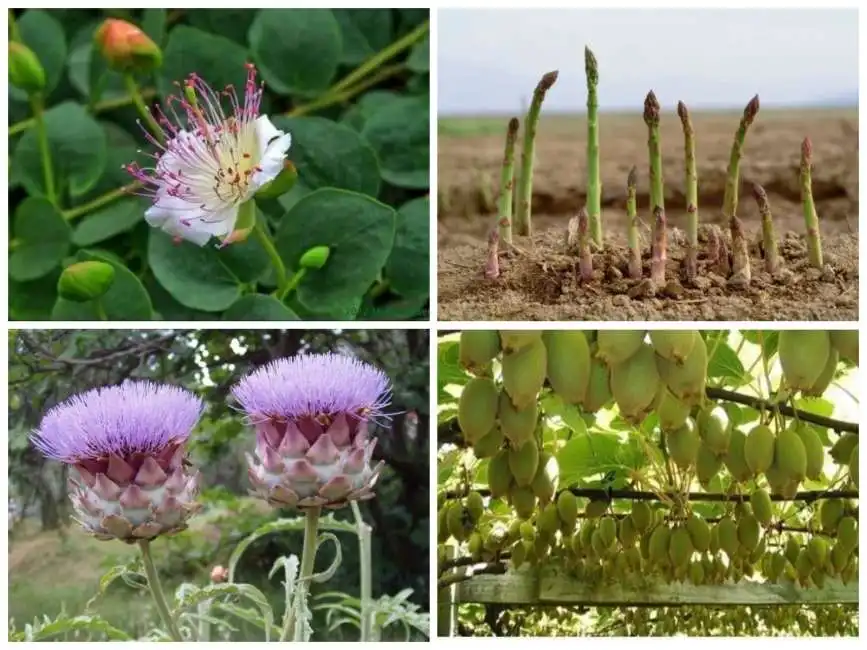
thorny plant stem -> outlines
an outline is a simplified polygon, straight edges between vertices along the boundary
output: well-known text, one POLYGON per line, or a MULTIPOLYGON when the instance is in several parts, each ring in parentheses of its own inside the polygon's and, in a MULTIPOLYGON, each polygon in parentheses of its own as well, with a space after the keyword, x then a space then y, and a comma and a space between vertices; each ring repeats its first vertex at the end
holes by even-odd
MULTIPOLYGON (((95 114, 127 106, 135 103, 132 96, 125 96, 100 102, 94 105, 88 109, 91 113, 95 114)), ((14 124, 9 127, 8 134, 10 137, 27 130, 35 125, 35 118, 28 118, 14 124)), ((153 89, 140 89, 141 97, 145 100, 151 99, 157 92, 153 89)))
POLYGON ((811 265, 816 268, 822 268, 823 262, 818 218, 812 194, 811 177, 812 153, 812 146, 810 138, 805 138, 802 144, 801 152, 800 175, 801 199, 807 233, 808 252, 811 265))
POLYGON ((664 183, 662 171, 662 165, 659 130, 660 116, 660 105, 652 89, 647 95, 645 100, 643 117, 648 129, 648 144, 650 179, 650 208, 652 215, 657 207, 664 210, 664 183))
POLYGON ((298 635, 294 635, 293 630, 296 626, 296 616, 298 611, 306 607, 309 585, 313 573, 318 542, 317 538, 319 517, 322 509, 317 507, 306 509, 306 513, 302 555, 295 593, 289 614, 285 618, 284 626, 280 635, 280 642, 286 641, 291 632, 295 641, 303 641, 298 635))
POLYGON ((514 222, 516 234, 523 236, 528 236, 532 234, 531 219, 532 189, 534 158, 535 137, 542 104, 548 90, 557 81, 558 71, 551 71, 542 76, 535 89, 532 101, 524 121, 523 147, 522 151, 520 175, 516 198, 516 206, 517 210, 514 222))
POLYGON ((683 126, 685 163, 686 195, 687 211, 688 215, 687 232, 686 278, 690 282, 694 281, 697 275, 698 231, 699 216, 698 209, 698 196, 694 130, 687 106, 682 102, 678 102, 677 110, 683 126))
POLYGON ((321 97, 308 103, 296 107, 286 113, 286 117, 297 117, 338 104, 347 102, 370 88, 406 69, 402 63, 393 65, 384 67, 375 74, 353 86, 340 91, 329 90, 321 97))
POLYGON ((371 640, 372 626, 371 608, 372 596, 372 561, 371 538, 371 527, 365 523, 359 507, 356 501, 351 501, 350 505, 356 522, 359 545, 360 569, 360 642, 366 642, 371 640))
POLYGON ((759 98, 757 94, 750 101, 745 108, 738 130, 735 135, 730 155, 730 159, 728 167, 723 206, 723 216, 729 220, 736 215, 738 203, 739 166, 747 130, 754 120, 759 110, 759 98))
POLYGON ((519 120, 513 116, 508 123, 500 184, 500 190, 498 210, 498 229, 499 237, 505 244, 512 245, 512 217, 514 198, 514 152, 519 124, 519 120))
POLYGON ((160 581, 150 553, 150 540, 140 540, 139 543, 149 587, 159 614, 165 625, 169 634, 174 641, 179 642, 183 641, 175 622, 170 613, 160 581))
POLYGON ((349 87, 377 69, 383 64, 396 56, 413 45, 429 32, 430 21, 426 20, 412 31, 392 43, 363 63, 331 88, 326 94, 332 94, 349 87))
POLYGON ((137 111, 147 125, 148 129, 157 141, 163 143, 164 139, 164 132, 157 122, 148 108, 142 96, 141 91, 137 83, 132 74, 125 74, 124 80, 127 90, 137 111))
POLYGON ((34 118, 36 126, 40 155, 43 171, 45 186, 46 197, 50 203, 57 207, 59 205, 56 191, 54 174, 47 130, 44 119, 44 102, 40 94, 35 94, 30 97, 30 103, 34 114, 34 118))
POLYGON ((753 183, 752 188, 754 197, 758 206, 762 221, 762 234, 763 240, 762 244, 764 253, 766 270, 772 274, 776 273, 779 267, 779 257, 771 210, 767 195, 763 187, 757 183, 753 183))
POLYGON ((265 250, 274 269, 277 283, 277 294, 282 297, 283 293, 286 289, 287 281, 287 275, 285 266, 261 219, 256 219, 256 223, 253 230, 256 238, 265 250))
POLYGON ((636 197, 637 189, 637 169, 633 166, 629 173, 627 180, 627 199, 626 208, 628 235, 628 245, 630 252, 628 267, 629 276, 634 279, 640 278, 642 274, 641 252, 640 248, 637 209, 637 201, 636 197))
POLYGON ((587 175, 587 207, 591 236, 594 243, 597 247, 601 248, 603 244, 603 236, 601 220, 601 185, 599 164, 600 160, 597 110, 598 106, 597 92, 598 78, 598 66, 596 58, 590 49, 585 46, 585 68, 587 88, 587 175))

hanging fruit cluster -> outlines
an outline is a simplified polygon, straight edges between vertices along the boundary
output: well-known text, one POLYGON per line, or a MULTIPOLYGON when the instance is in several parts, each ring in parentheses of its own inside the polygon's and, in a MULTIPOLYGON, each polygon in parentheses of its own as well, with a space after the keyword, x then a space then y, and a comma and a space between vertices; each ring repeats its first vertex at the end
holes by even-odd
MULTIPOLYGON (((832 446, 819 427, 771 409, 746 428, 735 423, 721 402, 707 398, 709 338, 696 330, 660 331, 462 331, 458 362, 470 374, 457 403, 457 421, 465 443, 477 459, 487 459, 487 488, 440 496, 438 525, 441 563, 450 537, 463 545, 475 561, 506 561, 515 569, 556 560, 586 584, 678 582, 718 584, 749 578, 775 582, 788 579, 803 587, 823 587, 828 578, 847 583, 858 578, 858 445, 856 432, 839 435, 832 446), (549 392, 588 415, 614 405, 622 418, 638 428, 652 412, 655 416, 652 445, 658 432, 668 478, 658 490, 621 500, 602 490, 588 500, 581 489, 560 486, 556 449, 544 446, 543 396, 549 392), (832 476, 826 498, 798 499, 805 482, 820 482, 832 476), (720 513, 708 517, 701 506, 703 493, 715 493, 720 513), (726 477, 726 491, 720 494, 721 476, 726 477), (697 483, 705 492, 693 492, 697 483)), ((853 331, 781 331, 776 346, 782 377, 777 397, 822 396, 842 364, 858 364, 858 333, 853 331)))

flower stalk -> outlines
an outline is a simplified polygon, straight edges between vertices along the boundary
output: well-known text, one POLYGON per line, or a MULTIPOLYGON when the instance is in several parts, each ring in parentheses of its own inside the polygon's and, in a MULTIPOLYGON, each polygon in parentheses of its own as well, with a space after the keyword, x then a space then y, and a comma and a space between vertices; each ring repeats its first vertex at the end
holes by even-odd
POLYGON ((296 585, 296 590, 289 615, 285 617, 284 626, 281 632, 280 641, 286 641, 291 633, 294 641, 304 641, 304 627, 296 624, 300 613, 302 615, 307 606, 307 601, 311 579, 313 574, 318 543, 317 535, 318 531, 318 523, 321 512, 321 507, 314 507, 306 510, 305 515, 305 524, 302 555, 298 579, 296 585))
POLYGON ((144 568, 147 576, 148 585, 159 614, 167 630, 173 641, 182 642, 183 640, 175 622, 171 615, 150 551, 150 540, 143 539, 139 541, 139 547, 141 551, 144 568))
POLYGON ((585 69, 587 89, 587 209, 589 217, 591 237, 595 245, 601 249, 603 242, 601 218, 601 189, 599 144, 597 111, 598 107, 597 89, 598 81, 598 66, 596 58, 589 48, 585 46, 585 69))
POLYGON ((812 162, 812 143, 808 136, 803 142, 801 147, 800 178, 801 199, 807 234, 807 242, 809 259, 812 266, 816 268, 823 268, 823 259, 818 218, 812 194, 811 170, 812 162))
POLYGON ((350 503, 356 523, 359 546, 360 581, 360 642, 372 641, 372 613, 371 609, 372 595, 372 570, 371 527, 364 520, 357 502, 350 503))
POLYGON ((44 102, 41 95, 37 93, 30 96, 30 102, 34 117, 40 154, 42 165, 46 196, 47 200, 55 206, 59 206, 58 198, 56 191, 55 181, 47 130, 44 119, 44 102))
POLYGON ((650 176, 650 207, 651 211, 655 216, 657 208, 664 211, 664 186, 659 129, 661 107, 652 89, 647 95, 645 100, 643 118, 648 128, 648 145, 650 176))
POLYGON ((514 151, 520 121, 514 117, 509 120, 506 137, 504 155, 501 176, 498 212, 498 226, 499 238, 508 245, 512 245, 512 217, 514 198, 514 151))
POLYGON ((774 228, 771 209, 766 192, 762 186, 757 183, 753 183, 752 186, 753 195, 757 203, 762 221, 762 244, 765 261, 765 266, 768 273, 773 274, 777 272, 779 268, 779 256, 777 243, 774 228))
POLYGON ((257 219, 253 231, 255 238, 262 246, 268 256, 275 273, 275 277, 277 284, 277 296, 282 299, 288 283, 286 269, 281 257, 269 235, 266 230, 262 220, 257 219))
POLYGON ((523 236, 528 236, 532 234, 531 219, 531 212, 535 138, 542 105, 547 92, 551 88, 558 78, 558 71, 547 72, 540 80, 534 91, 530 107, 524 121, 524 131, 520 175, 516 198, 517 210, 514 222, 516 234, 523 236))
POLYGON ((158 142, 164 145, 164 135, 163 130, 158 124, 146 104, 138 84, 131 73, 124 74, 124 81, 127 91, 134 106, 141 117, 147 125, 149 131, 158 142))
POLYGON ((630 171, 627 178, 627 201, 626 206, 628 237, 628 246, 630 253, 628 265, 628 273, 630 278, 637 279, 641 277, 642 271, 641 253, 639 239, 639 224, 637 212, 637 169, 634 165, 630 171))
POLYGON ((684 139, 685 169, 687 213, 688 213, 687 234, 686 281, 693 282, 697 276, 698 228, 699 217, 698 208, 698 195, 695 150, 694 130, 688 109, 683 102, 679 100, 677 110, 683 127, 684 139))

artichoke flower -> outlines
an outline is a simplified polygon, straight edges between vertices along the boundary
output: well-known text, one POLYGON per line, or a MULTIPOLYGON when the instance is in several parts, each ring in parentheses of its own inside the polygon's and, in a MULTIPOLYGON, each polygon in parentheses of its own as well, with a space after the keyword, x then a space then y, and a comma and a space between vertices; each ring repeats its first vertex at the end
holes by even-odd
POLYGON ((374 496, 373 488, 384 463, 371 464, 376 441, 368 436, 368 424, 385 418, 384 409, 390 398, 390 383, 383 371, 351 357, 337 354, 306 354, 277 360, 252 372, 233 388, 232 394, 242 407, 256 431, 256 458, 248 454, 248 472, 254 493, 275 507, 289 507, 301 510, 324 507, 334 509, 344 507, 351 501, 368 499, 374 496))
POLYGON ((118 539, 130 543, 151 540, 161 535, 177 533, 187 528, 187 519, 201 507, 195 501, 198 491, 198 473, 189 470, 185 455, 185 445, 202 412, 202 401, 188 391, 174 386, 143 381, 94 389, 75 396, 48 411, 32 437, 33 445, 48 458, 73 466, 75 475, 70 476, 68 487, 78 523, 87 531, 102 540, 118 539))

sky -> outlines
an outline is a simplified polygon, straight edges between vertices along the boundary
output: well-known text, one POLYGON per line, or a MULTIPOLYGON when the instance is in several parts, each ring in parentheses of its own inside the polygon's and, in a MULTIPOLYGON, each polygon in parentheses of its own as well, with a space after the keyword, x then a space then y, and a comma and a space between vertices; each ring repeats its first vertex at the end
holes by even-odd
POLYGON ((742 108, 752 95, 759 93, 763 106, 856 105, 858 93, 858 18, 856 10, 724 10, 598 10, 538 9, 450 10, 438 12, 438 107, 441 114, 477 114, 521 111, 542 73, 558 68, 559 80, 546 97, 545 106, 548 111, 585 111, 586 93, 583 47, 590 46, 599 63, 599 110, 641 110, 646 92, 652 88, 663 105, 684 101, 691 108, 742 108))

